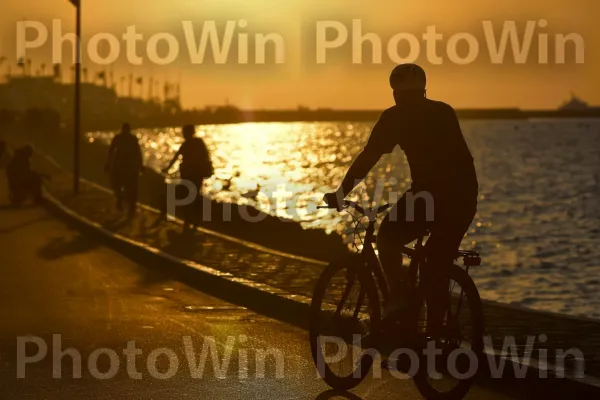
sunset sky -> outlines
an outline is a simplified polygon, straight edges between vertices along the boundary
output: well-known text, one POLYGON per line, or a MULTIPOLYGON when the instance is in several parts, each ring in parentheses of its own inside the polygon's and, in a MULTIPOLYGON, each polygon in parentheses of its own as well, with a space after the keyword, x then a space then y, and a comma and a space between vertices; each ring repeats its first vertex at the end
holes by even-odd
MULTIPOLYGON (((387 55, 387 42, 395 34, 405 32, 421 37, 431 25, 445 37, 439 42, 438 55, 444 59, 443 65, 433 65, 426 56, 426 45, 422 41, 420 62, 429 74, 428 96, 448 102, 459 108, 488 107, 555 108, 573 92, 591 103, 600 104, 600 26, 597 0, 495 0, 427 1, 365 0, 168 0, 83 0, 84 44, 95 33, 110 33, 120 39, 128 26, 135 25, 138 32, 145 35, 138 50, 145 59, 143 67, 128 64, 123 45, 118 61, 108 68, 83 59, 90 72, 112 69, 118 83, 121 76, 153 76, 160 81, 182 82, 182 100, 185 107, 200 107, 207 104, 222 104, 226 101, 244 108, 292 108, 297 106, 376 109, 388 106, 392 100, 386 79, 394 63, 387 55), (213 20, 223 28, 227 21, 247 20, 248 26, 243 32, 280 34, 285 42, 285 64, 275 65, 267 50, 267 65, 238 65, 235 53, 226 65, 192 64, 188 56, 181 21, 192 21, 199 36, 204 22, 213 20), (548 28, 536 30, 530 60, 526 65, 491 64, 481 22, 490 21, 500 30, 504 21, 515 20, 523 31, 527 21, 536 21, 547 20, 548 28), (576 33, 585 40, 585 63, 576 65, 574 45, 567 47, 566 65, 555 65, 553 50, 548 65, 537 64, 538 33, 548 33, 550 46, 554 48, 554 35, 576 33), (342 21, 348 28, 350 37, 344 51, 331 51, 326 64, 316 64, 315 34, 317 21, 342 21), (145 57, 145 44, 151 35, 162 32, 169 33, 180 39, 180 56, 175 63, 164 66, 155 65, 145 57), (371 65, 371 46, 364 45, 363 65, 352 64, 351 54, 351 23, 354 19, 362 21, 363 33, 376 33, 383 42, 383 64, 371 65), (450 60, 445 50, 449 38, 456 33, 468 33, 479 39, 480 57, 469 65, 457 65, 450 60)), ((51 32, 52 19, 62 19, 65 32, 74 30, 74 8, 65 0, 2 0, 3 10, 0 16, 0 55, 8 58, 0 67, 3 76, 10 65, 16 72, 16 42, 17 22, 21 20, 41 21, 51 32)), ((50 40, 42 49, 30 51, 27 56, 33 60, 35 71, 42 63, 51 64, 50 40)), ((70 68, 71 57, 65 46, 64 69, 70 68)), ((406 43, 400 47, 400 54, 409 54, 406 43)), ((466 54, 466 46, 458 47, 459 54, 466 54)))

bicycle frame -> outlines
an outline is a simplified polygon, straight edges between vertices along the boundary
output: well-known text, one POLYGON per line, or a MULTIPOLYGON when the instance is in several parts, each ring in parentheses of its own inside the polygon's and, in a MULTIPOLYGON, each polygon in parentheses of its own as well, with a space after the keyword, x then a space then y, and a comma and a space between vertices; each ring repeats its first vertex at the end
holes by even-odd
MULTIPOLYGON (((359 255, 362 261, 361 265, 366 266, 369 273, 373 274, 381 292, 384 304, 389 301, 390 293, 390 288, 389 283, 382 266, 373 246, 376 241, 375 228, 376 219, 378 215, 392 206, 390 203, 379 207, 365 209, 355 202, 345 201, 341 207, 337 207, 338 211, 348 208, 353 208, 369 220, 366 230, 363 248, 359 255)), ((425 235, 420 235, 417 240, 414 249, 403 245, 401 252, 411 259, 409 270, 409 278, 412 286, 415 286, 419 268, 424 258, 424 250, 423 239, 425 235)), ((344 293, 341 304, 344 304, 349 293, 344 293)), ((316 208, 337 208, 328 206, 319 206, 316 208)), ((359 296, 361 300, 364 295, 361 291, 359 296)))
POLYGON ((385 303, 389 300, 390 292, 389 283, 382 266, 373 246, 376 241, 376 237, 374 233, 375 228, 374 226, 376 221, 374 217, 369 216, 369 222, 366 228, 363 250, 361 251, 360 256, 364 261, 363 265, 367 267, 370 273, 374 275, 382 295, 385 303))
MULTIPOLYGON (((365 265, 368 273, 372 273, 374 275, 382 295, 383 304, 384 308, 390 297, 390 291, 389 282, 386 276, 382 265, 375 252, 373 245, 377 239, 374 233, 375 218, 369 217, 369 223, 366 230, 365 241, 363 249, 359 256, 364 259, 361 265, 365 265)), ((406 288, 410 291, 409 296, 410 299, 416 299, 415 295, 418 289, 417 284, 418 273, 421 266, 425 259, 425 247, 423 243, 424 235, 419 236, 413 248, 402 246, 401 252, 411 259, 409 266, 408 274, 409 284, 406 288)), ((365 295, 365 291, 361 290, 354 313, 353 319, 357 317, 365 295)), ((443 312, 446 316, 448 322, 452 317, 451 309, 448 305, 443 312)), ((460 310, 462 303, 463 292, 461 287, 458 304, 458 310, 460 310)), ((350 292, 344 294, 343 300, 340 305, 345 303, 350 292)), ((449 292, 449 298, 453 295, 449 292)), ((448 300, 447 305, 451 304, 448 300)))
MULTIPOLYGON (((364 271, 375 278, 377 284, 382 296, 383 303, 386 305, 390 297, 390 286, 382 265, 379 258, 376 253, 373 245, 376 241, 375 228, 377 216, 392 206, 388 204, 378 207, 365 209, 355 202, 345 201, 342 207, 337 209, 340 211, 345 208, 352 208, 368 218, 363 248, 359 255, 361 259, 361 266, 366 267, 364 271)), ((411 259, 408 273, 409 285, 407 289, 410 290, 409 298, 414 298, 415 291, 418 289, 417 282, 419 270, 425 260, 425 247, 423 243, 426 232, 418 237, 413 248, 406 246, 402 246, 400 252, 411 259)), ((478 253, 470 251, 459 251, 458 256, 473 262, 471 263, 466 263, 467 269, 467 273, 469 265, 480 265, 480 259, 478 253)), ((346 301, 353 283, 350 283, 344 293, 338 312, 341 312, 340 308, 346 301)), ((365 294, 362 289, 361 291, 355 312, 355 317, 359 310, 365 294)), ((328 206, 326 207, 319 206, 318 208, 333 208, 328 206)))
MULTIPOLYGON (((369 222, 366 228, 363 251, 361 251, 360 255, 368 269, 373 273, 377 282, 385 303, 389 302, 390 292, 390 286, 382 265, 375 251, 373 245, 376 241, 376 236, 374 233, 376 219, 369 215, 369 222)), ((409 267, 409 281, 411 284, 411 291, 416 283, 419 268, 424 258, 424 249, 423 240, 424 236, 419 236, 415 244, 414 249, 403 245, 400 252, 404 254, 411 259, 409 267)))

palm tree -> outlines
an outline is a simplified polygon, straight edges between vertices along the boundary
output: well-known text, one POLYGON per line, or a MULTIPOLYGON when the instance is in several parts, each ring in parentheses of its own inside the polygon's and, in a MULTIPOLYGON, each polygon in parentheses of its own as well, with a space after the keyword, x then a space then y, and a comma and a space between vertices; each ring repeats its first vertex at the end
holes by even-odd
POLYGON ((125 97, 125 89, 126 77, 122 76, 120 79, 120 83, 118 92, 120 97, 125 97))
POLYGON ((21 70, 24 77, 26 74, 26 63, 24 59, 23 58, 19 58, 17 61, 17 65, 21 70))
POLYGON ((170 89, 170 85, 168 81, 165 81, 165 83, 163 89, 164 97, 165 101, 169 99, 170 89))
POLYGON ((144 78, 142 77, 138 77, 136 81, 136 82, 140 87, 140 97, 144 98, 143 97, 143 86, 144 78))
POLYGON ((160 89, 160 80, 159 82, 158 80, 154 82, 155 86, 155 90, 156 96, 157 101, 160 102, 161 98, 160 89))
POLYGON ((53 69, 53 74, 54 80, 61 82, 62 82, 62 69, 61 64, 54 64, 53 69))
MULTIPOLYGON (((6 62, 7 58, 4 56, 0 56, 0 66, 6 62)), ((10 71, 6 76, 8 80, 9 75, 10 77, 10 71)), ((10 69, 10 66, 9 67, 10 69)))
POLYGON ((106 87, 107 85, 107 76, 106 71, 100 71, 102 72, 98 72, 95 79, 101 81, 104 86, 106 87))

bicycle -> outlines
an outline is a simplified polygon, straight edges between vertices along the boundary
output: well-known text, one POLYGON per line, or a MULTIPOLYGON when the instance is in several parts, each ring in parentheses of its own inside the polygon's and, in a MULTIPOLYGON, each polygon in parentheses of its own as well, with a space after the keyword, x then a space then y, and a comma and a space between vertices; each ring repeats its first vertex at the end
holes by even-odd
MULTIPOLYGON (((338 211, 354 209, 360 213, 361 218, 349 213, 356 220, 354 235, 359 224, 365 228, 363 246, 358 253, 330 263, 322 273, 315 287, 310 310, 310 338, 312 357, 322 378, 333 388, 339 390, 348 390, 358 385, 371 370, 375 357, 384 346, 381 336, 385 333, 382 327, 382 311, 389 300, 388 282, 373 247, 376 239, 374 232, 377 216, 390 208, 389 204, 378 207, 365 209, 355 202, 345 201, 338 211), (348 372, 334 372, 334 361, 340 361, 326 354, 328 344, 335 344, 336 356, 341 344, 351 344, 353 358, 348 372), (332 286, 332 294, 341 296, 338 301, 326 299, 328 286, 332 286), (360 222, 365 217, 369 218, 366 226, 360 222), (361 350, 356 358, 356 347, 361 350), (357 302, 351 304, 353 298, 357 302)), ((468 347, 479 362, 483 353, 483 341, 484 327, 482 303, 477 289, 469 274, 469 267, 480 266, 481 262, 478 252, 459 250, 456 259, 463 258, 464 269, 455 264, 448 270, 448 295, 445 305, 443 326, 435 338, 428 335, 427 306, 423 290, 419 281, 419 271, 425 260, 425 248, 423 241, 428 232, 424 232, 412 248, 403 246, 402 253, 410 259, 408 278, 409 297, 408 312, 402 321, 395 321, 399 336, 405 334, 422 344, 431 340, 441 347, 442 355, 436 358, 435 369, 444 368, 443 362, 438 365, 438 361, 445 361, 446 370, 453 351, 468 347), (468 337, 460 328, 467 328, 468 337), (470 315, 462 315, 461 311, 467 311, 470 315)), ((430 399, 454 399, 464 397, 472 385, 475 375, 469 377, 464 373, 465 362, 459 363, 463 371, 458 371, 465 379, 460 379, 447 391, 438 384, 452 382, 455 377, 442 374, 442 379, 429 376, 426 356, 420 356, 417 371, 411 374, 421 394, 430 399)), ((453 359, 458 370, 458 354, 453 359)), ((334 208, 326 205, 319 208, 334 208)))

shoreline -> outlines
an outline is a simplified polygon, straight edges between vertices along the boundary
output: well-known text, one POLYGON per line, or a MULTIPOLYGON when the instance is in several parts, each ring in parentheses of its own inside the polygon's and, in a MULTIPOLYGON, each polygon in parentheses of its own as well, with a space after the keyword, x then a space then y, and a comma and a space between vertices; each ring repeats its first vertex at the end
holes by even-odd
MULTIPOLYGON (((177 113, 165 115, 158 112, 149 116, 123 115, 104 115, 100 118, 82 114, 82 132, 109 131, 120 129, 122 122, 127 121, 138 129, 172 128, 187 124, 200 125, 220 125, 250 123, 326 122, 332 123, 349 121, 358 122, 373 122, 378 120, 383 110, 377 109, 340 109, 299 107, 295 109, 242 109, 232 106, 219 106, 200 109, 181 110, 177 113)), ((475 108, 455 109, 460 121, 518 121, 554 119, 558 120, 589 119, 600 119, 600 107, 591 107, 586 109, 550 109, 528 110, 516 108, 481 109, 475 108)), ((60 134, 73 131, 73 116, 69 113, 59 112, 50 108, 35 108, 24 110, 5 108, 0 110, 0 128, 7 130, 16 129, 21 130, 34 129, 60 134)), ((153 102, 148 105, 154 106, 153 102)))
MULTIPOLYGON (((235 223, 224 223, 219 230, 221 234, 254 243, 269 249, 276 249, 285 253, 298 255, 309 259, 328 260, 337 256, 329 254, 329 246, 324 246, 320 238, 330 238, 335 235, 315 235, 313 229, 303 230, 298 227, 299 223, 288 224, 276 217, 272 217, 268 220, 274 224, 247 224, 247 228, 235 223), (294 237, 295 233, 299 234, 294 242, 288 239, 294 237)), ((494 293, 495 287, 489 281, 508 283, 512 275, 504 273, 513 270, 486 268, 481 274, 477 274, 478 282, 485 297, 498 300, 503 299, 501 304, 529 309, 546 311, 578 317, 583 315, 593 319, 598 317, 595 309, 588 308, 582 312, 578 311, 582 307, 576 308, 562 307, 562 303, 558 302, 556 307, 547 307, 548 292, 544 292, 545 297, 538 301, 531 301, 521 293, 513 295, 509 292, 506 297, 499 297, 494 293), (522 303, 519 298, 527 298, 522 303)), ((102 183, 104 203, 88 203, 91 209, 100 208, 107 212, 114 213, 113 197, 108 188, 108 180, 102 168, 106 153, 106 144, 104 140, 97 140, 93 143, 89 143, 86 137, 83 154, 84 176, 92 181, 102 183)), ((44 144, 38 141, 39 149, 55 147, 55 152, 62 156, 62 166, 68 166, 71 161, 68 152, 73 143, 67 143, 68 133, 64 131, 58 143, 55 139, 44 144)), ((76 198, 72 197, 72 177, 65 179, 62 184, 61 195, 69 206, 87 215, 90 211, 82 209, 76 198)), ((535 276, 546 273, 547 267, 536 267, 535 262, 527 263, 528 268, 513 271, 516 275, 519 271, 523 276, 535 276)), ((156 207, 154 200, 152 190, 146 190, 153 185, 143 185, 141 203, 156 207)), ((144 178, 146 182, 154 179, 161 184, 163 177, 149 170, 144 178)), ((259 213, 253 208, 243 207, 246 213, 259 213)), ((153 222, 158 216, 155 212, 147 213, 153 222)), ((25 135, 18 135, 20 140, 36 140, 25 135)), ((339 244, 340 251, 344 253, 348 251, 346 246, 339 244)), ((587 297, 583 294, 570 296, 583 299, 587 297)), ((94 189, 84 183, 85 191, 94 189)), ((81 193, 84 201, 90 193, 81 193)), ((214 209, 222 210, 222 205, 216 204, 214 209)), ((216 231, 215 226, 207 226, 208 230, 216 231)), ((565 273, 564 275, 578 277, 573 273, 565 273)), ((94 217, 106 218, 96 213, 94 217)), ((555 285, 546 284, 551 290, 555 285)), ((499 264, 490 263, 489 268, 499 264)), ((239 207, 234 210, 239 216, 239 207)), ((44 138, 36 134, 38 140, 44 138)), ((560 276, 562 270, 558 270, 560 276)), ((220 211, 215 212, 218 216, 220 211)), ((512 130, 510 123, 508 127, 512 130)))

